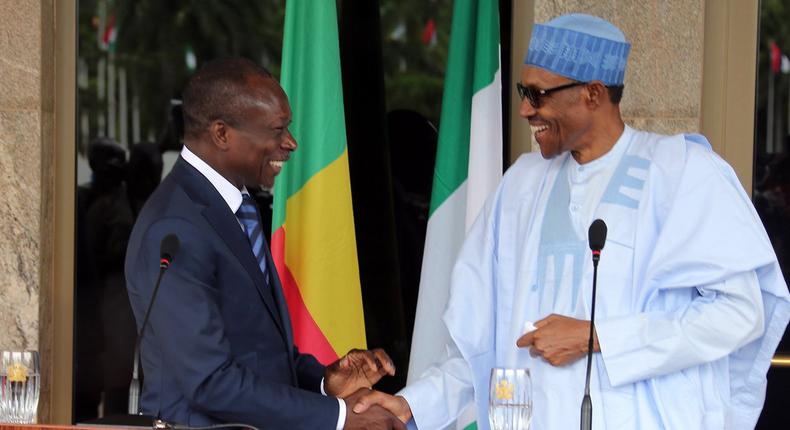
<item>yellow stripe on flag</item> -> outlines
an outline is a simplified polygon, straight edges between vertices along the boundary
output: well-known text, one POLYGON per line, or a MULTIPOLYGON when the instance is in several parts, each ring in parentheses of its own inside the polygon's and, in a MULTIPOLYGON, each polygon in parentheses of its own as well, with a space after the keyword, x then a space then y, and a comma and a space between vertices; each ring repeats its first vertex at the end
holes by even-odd
POLYGON ((285 231, 285 262, 295 279, 306 306, 314 320, 340 357, 353 348, 366 348, 364 322, 350 190, 347 149, 339 157, 309 179, 303 188, 287 200, 285 226, 293 226, 285 231))

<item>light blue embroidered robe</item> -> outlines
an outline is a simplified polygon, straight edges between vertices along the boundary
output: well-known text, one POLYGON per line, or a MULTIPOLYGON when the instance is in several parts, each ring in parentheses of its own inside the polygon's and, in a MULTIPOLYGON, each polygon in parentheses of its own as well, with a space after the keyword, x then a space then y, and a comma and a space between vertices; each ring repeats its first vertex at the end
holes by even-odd
MULTIPOLYGON (((757 215, 730 167, 712 152, 702 136, 663 136, 635 131, 594 213, 609 224, 609 235, 600 266, 596 328, 603 353, 594 354, 593 391, 593 428, 741 429, 754 427, 764 401, 765 377, 771 357, 790 317, 790 299, 773 251, 757 215)), ((526 322, 546 317, 546 297, 536 302, 537 293, 550 293, 538 281, 559 270, 565 274, 559 285, 580 285, 574 302, 556 312, 588 320, 592 271, 589 250, 585 249, 579 284, 564 276, 573 272, 573 258, 555 266, 557 251, 540 246, 548 203, 569 154, 544 161, 539 154, 527 154, 511 167, 469 234, 454 270, 450 301, 444 319, 453 340, 445 362, 428 370, 422 379, 402 390, 421 429, 436 429, 450 423, 468 401, 476 400, 480 429, 487 429, 488 379, 492 366, 531 367, 535 386, 533 430, 577 428, 584 380, 584 360, 557 369, 514 346, 526 322)))

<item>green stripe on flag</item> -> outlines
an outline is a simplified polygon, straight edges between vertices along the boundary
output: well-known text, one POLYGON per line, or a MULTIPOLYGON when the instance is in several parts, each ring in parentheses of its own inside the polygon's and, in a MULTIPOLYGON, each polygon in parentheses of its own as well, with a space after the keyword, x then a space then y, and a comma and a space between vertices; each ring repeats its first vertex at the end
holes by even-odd
POLYGON ((301 147, 294 152, 278 177, 274 189, 273 232, 285 222, 286 199, 299 191, 310 178, 340 156, 346 148, 346 137, 337 25, 336 4, 335 0, 287 0, 286 4, 283 48, 281 85, 288 96, 292 108, 293 120, 289 130, 301 147))
POLYGON ((475 59, 474 84, 473 88, 474 93, 489 85, 493 82, 495 73, 499 68, 499 38, 500 34, 498 4, 496 1, 488 0, 482 0, 478 3, 477 36, 475 42, 475 51, 476 55, 475 59))
POLYGON ((430 215, 461 185, 468 175, 469 150, 472 98, 475 93, 493 82, 494 76, 499 67, 499 24, 498 3, 492 0, 458 0, 454 5, 448 63, 443 94, 439 136, 430 209, 430 215))
POLYGON ((477 430, 477 424, 475 421, 464 428, 464 430, 477 430))

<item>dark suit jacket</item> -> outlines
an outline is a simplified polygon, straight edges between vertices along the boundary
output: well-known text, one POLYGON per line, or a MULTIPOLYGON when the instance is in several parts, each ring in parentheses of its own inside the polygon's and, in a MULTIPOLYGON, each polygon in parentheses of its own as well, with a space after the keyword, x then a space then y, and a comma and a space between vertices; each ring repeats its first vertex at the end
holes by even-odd
POLYGON ((173 169, 145 204, 133 229, 126 257, 127 288, 139 330, 159 272, 160 241, 171 232, 180 238, 180 249, 162 280, 142 343, 142 363, 145 376, 140 405, 144 413, 182 424, 202 426, 223 422, 248 423, 263 429, 335 429, 338 416, 338 400, 319 394, 324 368, 312 355, 300 354, 294 345, 287 308, 269 250, 265 247, 273 291, 267 288, 246 236, 226 202, 207 179, 180 157, 173 169))

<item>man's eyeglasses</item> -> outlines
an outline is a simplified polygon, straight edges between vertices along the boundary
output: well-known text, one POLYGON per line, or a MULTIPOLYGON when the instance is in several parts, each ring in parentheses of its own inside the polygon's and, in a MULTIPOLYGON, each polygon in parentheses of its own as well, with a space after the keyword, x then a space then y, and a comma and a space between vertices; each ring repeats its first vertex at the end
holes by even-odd
POLYGON ((525 86, 518 82, 517 81, 516 86, 519 95, 522 100, 526 97, 533 108, 537 109, 541 107, 542 98, 555 92, 574 87, 587 84, 584 82, 574 82, 547 89, 540 89, 530 86, 525 86))

